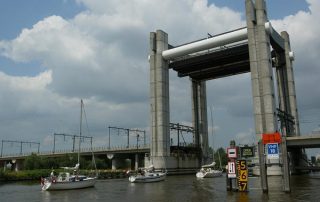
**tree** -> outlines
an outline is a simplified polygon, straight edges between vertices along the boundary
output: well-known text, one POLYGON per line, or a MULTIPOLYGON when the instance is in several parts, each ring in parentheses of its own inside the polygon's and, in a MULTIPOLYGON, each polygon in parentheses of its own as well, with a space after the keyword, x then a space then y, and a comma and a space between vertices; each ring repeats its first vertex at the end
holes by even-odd
POLYGON ((26 157, 26 158, 24 162, 24 169, 28 170, 41 169, 42 167, 42 163, 41 156, 40 158, 37 154, 33 153, 30 156, 26 157))

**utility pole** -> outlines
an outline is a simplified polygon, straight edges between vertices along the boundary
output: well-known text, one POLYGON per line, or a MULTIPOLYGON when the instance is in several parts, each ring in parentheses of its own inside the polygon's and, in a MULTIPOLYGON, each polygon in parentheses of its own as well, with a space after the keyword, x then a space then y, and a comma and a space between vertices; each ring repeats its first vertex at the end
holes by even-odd
POLYGON ((40 150, 40 143, 38 142, 22 141, 5 140, 2 140, 1 149, 1 157, 3 154, 3 143, 16 143, 20 144, 20 155, 22 155, 23 151, 23 144, 30 144, 30 145, 34 144, 38 145, 38 154, 40 150))
MULTIPOLYGON (((75 150, 75 139, 78 138, 79 138, 79 141, 81 141, 81 139, 91 139, 91 147, 92 145, 92 138, 93 138, 92 136, 74 135, 67 134, 61 133, 62 134, 54 133, 54 140, 53 149, 53 153, 55 153, 55 148, 56 136, 63 136, 65 141, 65 137, 71 137, 73 141, 73 145, 72 152, 76 151, 75 150)), ((80 145, 80 142, 79 143, 80 145)))
POLYGON ((2 158, 3 150, 3 141, 2 139, 1 150, 1 156, 2 158))
POLYGON ((124 131, 126 133, 127 137, 127 148, 129 148, 129 140, 130 132, 141 133, 143 133, 144 137, 144 145, 146 145, 146 132, 145 130, 133 129, 126 128, 116 127, 110 126, 108 127, 109 131, 109 144, 108 146, 110 150, 110 141, 111 143, 110 138, 110 129, 113 129, 117 131, 119 136, 120 132, 120 131, 124 131))

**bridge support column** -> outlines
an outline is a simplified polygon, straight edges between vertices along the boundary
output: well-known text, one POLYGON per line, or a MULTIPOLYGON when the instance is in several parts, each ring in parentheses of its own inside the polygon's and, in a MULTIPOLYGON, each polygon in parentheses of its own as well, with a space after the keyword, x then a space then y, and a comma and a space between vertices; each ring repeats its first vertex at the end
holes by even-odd
POLYGON ((152 32, 150 34, 150 56, 149 60, 150 66, 150 92, 151 114, 151 124, 152 128, 151 133, 151 153, 150 157, 151 159, 151 163, 157 168, 165 168, 167 167, 166 163, 167 159, 170 155, 170 129, 169 124, 170 120, 169 111, 169 75, 168 62, 162 58, 162 51, 167 50, 168 48, 168 34, 158 29, 156 33, 152 32))
POLYGON ((138 154, 135 154, 135 170, 138 170, 139 164, 139 158, 138 154))
POLYGON ((194 136, 194 142, 197 147, 201 148, 201 156, 199 160, 201 164, 205 163, 209 163, 207 162, 206 162, 208 158, 208 133, 207 112, 206 87, 206 85, 205 81, 200 81, 192 80, 192 100, 193 108, 192 106, 193 123, 194 131, 195 129, 194 136))
POLYGON ((265 24, 267 20, 265 0, 256 0, 254 4, 251 0, 246 0, 246 13, 247 19, 248 41, 251 76, 254 111, 255 127, 257 140, 259 143, 259 155, 260 169, 261 185, 264 192, 268 192, 267 174, 265 164, 264 146, 261 142, 261 134, 268 133, 273 133, 278 130, 276 113, 273 77, 270 48, 270 37, 265 28, 265 24))
POLYGON ((118 158, 120 159, 114 158, 112 160, 112 170, 121 169, 119 168, 123 169, 127 169, 130 170, 131 168, 131 160, 129 159, 124 159, 118 158))
POLYGON ((300 136, 300 130, 298 113, 297 106, 296 95, 294 77, 292 61, 292 59, 290 59, 290 51, 291 53, 290 41, 288 33, 284 31, 285 32, 281 32, 281 35, 285 42, 285 57, 286 69, 285 67, 287 79, 286 83, 288 90, 288 97, 290 106, 290 110, 289 113, 293 116, 295 121, 294 128, 294 134, 292 135, 299 136, 300 136))

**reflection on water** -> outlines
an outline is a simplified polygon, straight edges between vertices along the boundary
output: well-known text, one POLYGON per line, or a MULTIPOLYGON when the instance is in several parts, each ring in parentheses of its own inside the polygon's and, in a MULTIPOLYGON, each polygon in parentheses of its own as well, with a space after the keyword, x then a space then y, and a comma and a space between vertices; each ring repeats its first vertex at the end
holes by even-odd
POLYGON ((4 202, 8 201, 12 202, 25 201, 42 201, 46 202, 57 201, 64 201, 68 202, 77 201, 137 201, 142 202, 146 201, 161 202, 181 201, 185 202, 190 201, 239 201, 243 202, 256 201, 320 201, 320 174, 312 174, 305 176, 291 176, 292 192, 288 194, 282 191, 282 181, 281 177, 268 177, 269 190, 269 194, 263 194, 260 188, 260 182, 259 178, 249 178, 249 192, 245 193, 235 192, 226 192, 226 181, 225 177, 210 179, 197 179, 194 175, 180 176, 168 176, 166 180, 162 182, 142 184, 132 184, 126 179, 115 179, 98 181, 95 187, 86 189, 63 191, 41 191, 39 183, 12 183, 0 184, 0 201, 4 202))

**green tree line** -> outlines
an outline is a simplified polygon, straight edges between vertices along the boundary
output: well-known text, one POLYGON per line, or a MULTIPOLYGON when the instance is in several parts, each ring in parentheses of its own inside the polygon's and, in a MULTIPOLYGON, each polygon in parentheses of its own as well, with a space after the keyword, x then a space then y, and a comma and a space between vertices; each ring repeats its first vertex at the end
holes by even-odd
MULTIPOLYGON (((77 156, 77 154, 67 154, 61 157, 54 157, 56 158, 39 156, 36 154, 31 154, 30 156, 26 157, 23 165, 23 169, 25 170, 46 169, 56 169, 62 167, 71 167, 75 166, 78 161, 77 156)), ((80 157, 80 165, 81 169, 94 169, 94 165, 92 159, 87 159, 83 157, 80 157)), ((109 167, 109 162, 105 159, 103 159, 95 158, 96 165, 98 169, 104 169, 109 167)))
POLYGON ((213 161, 217 162, 216 163, 216 168, 219 168, 220 166, 220 160, 221 162, 222 169, 224 169, 228 162, 227 155, 225 149, 221 147, 214 151, 213 150, 210 146, 209 151, 209 156, 211 156, 212 158, 212 154, 214 154, 213 156, 213 161))

